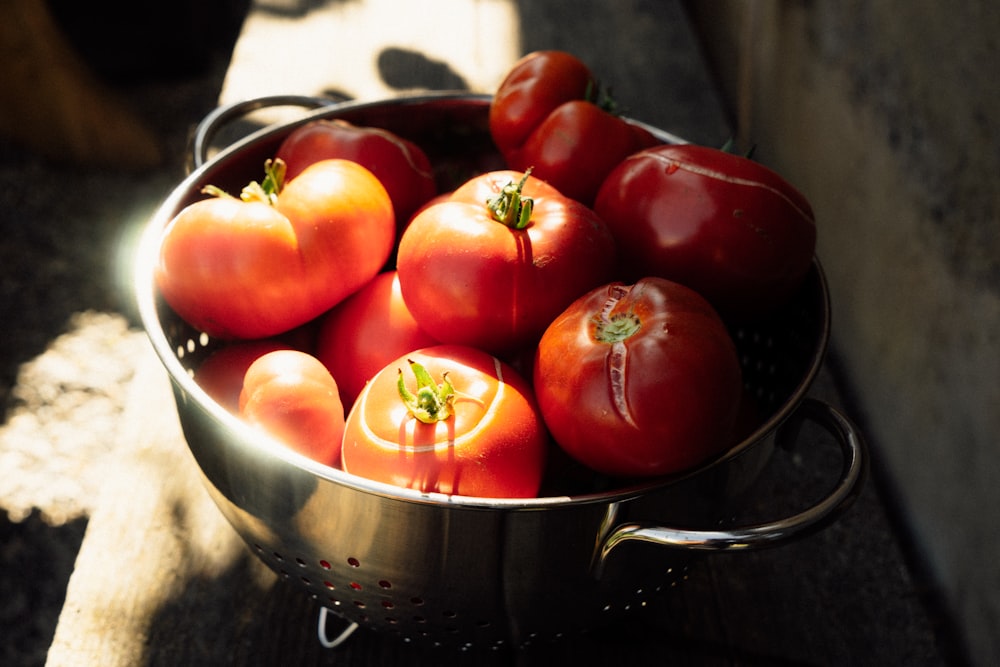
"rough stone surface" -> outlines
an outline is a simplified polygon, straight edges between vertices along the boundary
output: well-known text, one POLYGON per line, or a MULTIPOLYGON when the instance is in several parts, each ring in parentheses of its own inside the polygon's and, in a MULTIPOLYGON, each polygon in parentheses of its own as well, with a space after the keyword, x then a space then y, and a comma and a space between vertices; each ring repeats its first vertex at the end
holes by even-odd
POLYGON ((952 7, 922 0, 914 2, 756 3, 753 10, 722 3, 688 3, 704 27, 721 76, 740 117, 742 138, 758 144, 757 156, 787 176, 811 198, 818 216, 820 257, 825 261, 834 305, 834 342, 867 415, 868 429, 918 546, 962 627, 975 660, 985 665, 1000 662, 1000 570, 995 566, 1000 542, 998 529, 1000 401, 1000 195, 1000 130, 995 120, 1000 96, 991 65, 1000 55, 1000 7, 984 0, 952 7))

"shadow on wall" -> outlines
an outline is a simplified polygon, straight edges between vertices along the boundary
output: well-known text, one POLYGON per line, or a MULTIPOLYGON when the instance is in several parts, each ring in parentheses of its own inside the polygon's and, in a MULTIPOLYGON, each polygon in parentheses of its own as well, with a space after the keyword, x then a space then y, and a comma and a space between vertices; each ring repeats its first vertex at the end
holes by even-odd
POLYGON ((932 576, 975 661, 984 665, 1000 663, 1000 571, 986 554, 999 554, 1000 452, 995 445, 1000 421, 1000 236, 996 232, 1000 216, 1000 131, 994 119, 1000 96, 992 71, 982 65, 1000 58, 995 36, 1000 30, 1000 7, 984 0, 953 8, 922 0, 884 3, 687 3, 744 134, 752 134, 762 161, 790 175, 813 202, 819 224, 819 250, 830 279, 834 308, 834 345, 860 402, 888 491, 896 497, 921 567, 932 576))

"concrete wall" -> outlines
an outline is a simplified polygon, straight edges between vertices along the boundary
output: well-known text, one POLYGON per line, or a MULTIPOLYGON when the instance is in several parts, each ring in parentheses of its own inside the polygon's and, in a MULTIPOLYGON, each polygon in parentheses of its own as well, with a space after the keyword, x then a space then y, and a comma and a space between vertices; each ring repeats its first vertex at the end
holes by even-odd
POLYGON ((757 144, 755 157, 782 173, 811 199, 818 216, 820 257, 829 275, 834 306, 833 346, 860 401, 875 453, 895 487, 916 540, 943 591, 976 664, 1000 664, 1000 118, 1000 86, 994 70, 1000 62, 1000 4, 985 0, 945 3, 928 0, 845 1, 759 0, 738 3, 713 0, 687 3, 737 118, 741 141, 757 144))

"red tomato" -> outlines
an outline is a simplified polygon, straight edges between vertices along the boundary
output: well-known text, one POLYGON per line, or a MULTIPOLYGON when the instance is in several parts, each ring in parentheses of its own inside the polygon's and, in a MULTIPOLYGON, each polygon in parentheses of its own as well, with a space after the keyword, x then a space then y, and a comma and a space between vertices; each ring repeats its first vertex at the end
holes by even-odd
POLYGON ((519 148, 548 115, 565 102, 588 98, 598 91, 599 84, 589 69, 581 60, 566 52, 551 50, 530 53, 518 60, 511 68, 496 92, 490 108, 489 123, 492 137, 499 150, 503 153, 519 148))
POLYGON ((426 492, 483 497, 534 497, 540 489, 548 440, 529 383, 501 361, 473 347, 432 346, 404 356, 389 364, 365 387, 348 416, 341 462, 347 471, 369 479, 426 492))
POLYGON ((539 51, 527 55, 515 63, 498 89, 491 104, 489 119, 491 135, 510 168, 521 171, 531 168, 537 177, 549 182, 565 195, 590 206, 603 178, 627 155, 658 142, 650 133, 612 113, 613 103, 599 88, 597 81, 585 64, 570 54, 559 51, 539 51))
POLYGON ((424 151, 414 143, 381 128, 356 126, 342 119, 313 121, 291 132, 277 150, 276 156, 288 164, 288 178, 293 178, 309 165, 322 159, 340 158, 354 161, 365 167, 377 177, 386 189, 392 201, 398 224, 401 228, 416 209, 436 194, 436 186, 431 163, 424 151))
POLYGON ((610 280, 616 260, 613 239, 603 223, 589 208, 562 196, 546 184, 518 172, 487 172, 458 188, 448 201, 429 207, 413 219, 401 238, 397 260, 401 290, 408 308, 422 328, 439 341, 478 347, 501 355, 535 343, 550 321, 581 293, 610 280), (533 203, 524 208, 525 194, 533 203), (483 203, 491 196, 495 198, 491 206, 483 203))
POLYGON ((716 149, 693 145, 660 146, 632 155, 615 168, 601 187, 594 208, 611 228, 617 241, 623 278, 629 281, 655 274, 688 285, 709 299, 724 317, 742 319, 765 315, 789 299, 800 285, 811 264, 815 252, 816 230, 813 212, 806 198, 776 173, 747 158, 716 149))
POLYGON ((252 363, 246 373, 239 401, 240 414, 248 422, 260 428, 290 448, 321 463, 338 466, 345 421, 343 405, 339 397, 337 384, 323 364, 313 356, 296 350, 280 350, 265 354, 252 363))
POLYGON ((198 201, 179 212, 165 229, 155 278, 163 296, 179 316, 202 331, 219 338, 262 338, 284 332, 315 318, 369 281, 381 270, 392 250, 395 234, 392 206, 384 187, 366 168, 348 160, 327 160, 313 164, 281 189, 280 169, 264 182, 273 184, 277 194, 268 194, 268 188, 248 189, 244 200, 223 196, 198 201))
POLYGON ((660 278, 645 278, 632 285, 615 283, 595 289, 576 301, 548 327, 539 344, 534 369, 534 387, 543 417, 553 438, 570 456, 600 473, 627 477, 664 475, 698 465, 732 444, 733 429, 742 393, 741 371, 735 346, 724 324, 706 300, 689 288, 660 278))
POLYGON ((321 319, 316 350, 316 355, 332 373, 340 388, 340 394, 345 406, 351 406, 366 383, 388 363, 411 351, 438 343, 419 327, 403 300, 396 271, 388 271, 378 275, 367 285, 331 310, 321 319))
POLYGON ((289 345, 273 340, 235 342, 217 350, 207 357, 194 373, 194 380, 213 399, 233 414, 239 414, 239 397, 242 390, 244 378, 247 370, 252 363, 265 354, 276 350, 289 349, 289 345))

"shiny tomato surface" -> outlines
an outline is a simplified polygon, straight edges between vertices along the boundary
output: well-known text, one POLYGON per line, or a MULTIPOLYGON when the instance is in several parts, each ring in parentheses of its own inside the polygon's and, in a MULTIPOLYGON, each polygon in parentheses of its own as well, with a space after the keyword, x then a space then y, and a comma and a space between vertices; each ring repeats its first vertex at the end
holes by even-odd
POLYGON ((598 472, 621 477, 646 477, 678 472, 708 460, 731 444, 742 391, 741 371, 735 347, 724 324, 706 300, 688 287, 660 278, 645 278, 631 285, 614 283, 595 289, 574 302, 548 327, 539 344, 534 367, 534 388, 546 424, 554 439, 571 457, 598 472))
POLYGON ((490 108, 489 123, 491 135, 510 168, 519 171, 532 169, 535 176, 549 182, 566 196, 591 206, 598 188, 609 171, 628 155, 658 142, 649 132, 613 113, 613 103, 586 65, 572 54, 556 50, 531 52, 514 64, 496 91, 490 108))
POLYGON ((408 354, 389 364, 365 387, 348 416, 341 460, 345 471, 381 482, 426 492, 483 497, 533 497, 538 493, 543 475, 548 438, 529 383, 509 366, 485 352, 464 346, 447 345, 430 347, 408 354), (424 396, 410 362, 417 362, 427 373, 436 389, 447 381, 455 390, 447 410, 425 410, 437 416, 421 422, 399 393, 400 380, 411 394, 424 396))
POLYGON ((276 156, 288 164, 288 178, 293 178, 308 166, 324 159, 340 158, 357 162, 373 173, 386 189, 392 201, 398 224, 401 229, 413 212, 436 194, 436 186, 432 166, 425 152, 416 144, 384 129, 356 125, 340 119, 314 121, 293 130, 277 149, 276 156))
POLYGON ((747 158, 712 148, 694 145, 665 145, 633 154, 613 170, 602 185, 593 207, 613 231, 618 247, 623 279, 631 281, 646 276, 660 276, 682 283, 700 292, 728 319, 750 319, 765 316, 787 301, 801 284, 815 254, 816 228, 813 211, 806 198, 777 173, 747 158))
POLYGON ((544 182, 519 172, 503 171, 486 173, 459 187, 448 200, 425 209, 413 219, 401 239, 396 263, 402 294, 411 313, 423 329, 440 342, 474 346, 500 355, 534 344, 550 321, 580 294, 611 279, 616 259, 613 240, 605 224, 590 209, 560 194, 544 182), (520 196, 532 199, 531 214, 522 229, 497 219, 486 201, 523 182, 520 196))
POLYGON ((345 420, 344 410, 335 381, 323 364, 313 356, 297 350, 278 350, 264 355, 255 360, 247 370, 239 400, 240 416, 244 419, 295 451, 326 465, 338 466, 345 420))
POLYGON ((436 344, 436 340, 420 328, 403 300, 396 271, 386 271, 377 276, 363 288, 335 307, 321 318, 316 346, 316 355, 327 367, 337 381, 344 404, 349 408, 365 385, 387 364, 411 351, 436 344))
POLYGON ((220 348, 207 357, 194 373, 194 380, 213 399, 231 413, 239 415, 239 399, 245 375, 251 364, 266 353, 284 349, 290 349, 288 345, 278 340, 266 339, 251 341, 237 341, 220 348))
POLYGON ((165 300, 186 322, 215 337, 252 339, 272 336, 289 330, 315 318, 367 283, 380 271, 390 255, 396 234, 392 205, 384 187, 370 171, 349 160, 325 160, 312 165, 270 197, 264 196, 247 201, 228 196, 211 197, 187 206, 174 217, 164 231, 155 278, 165 300))

